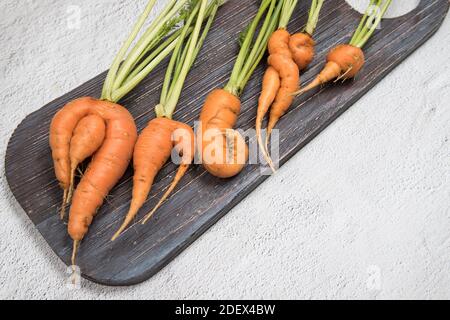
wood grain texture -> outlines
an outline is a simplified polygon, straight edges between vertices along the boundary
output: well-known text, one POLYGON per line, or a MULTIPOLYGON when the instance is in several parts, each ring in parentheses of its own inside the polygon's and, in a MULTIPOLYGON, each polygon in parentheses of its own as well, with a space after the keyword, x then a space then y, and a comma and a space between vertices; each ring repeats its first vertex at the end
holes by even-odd
MULTIPOLYGON (((240 175, 232 179, 222 180, 212 177, 199 166, 191 168, 175 192, 146 226, 137 223, 155 204, 175 174, 176 166, 168 163, 159 175, 149 198, 133 225, 113 244, 109 240, 122 221, 130 202, 132 172, 131 167, 111 193, 106 203, 100 210, 87 236, 83 241, 78 259, 84 278, 106 285, 130 285, 140 283, 156 273, 267 178, 258 165, 248 165, 240 175)), ((355 81, 342 84, 326 86, 296 100, 288 115, 282 118, 277 127, 280 131, 280 159, 283 164, 325 128, 410 54, 432 36, 441 24, 448 10, 449 0, 422 0, 415 10, 400 18, 384 20, 382 27, 365 46, 367 62, 362 73, 355 81)), ((105 72, 26 117, 15 131, 8 144, 5 169, 8 182, 13 193, 22 207, 51 247, 64 262, 69 264, 72 242, 67 234, 66 225, 59 220, 57 212, 63 194, 55 178, 48 140, 48 130, 51 118, 67 102, 81 96, 100 97, 105 72)), ((238 51, 237 36, 257 12, 258 0, 239 1, 231 0, 221 8, 214 26, 189 77, 173 119, 192 125, 197 118, 206 95, 214 88, 222 87, 227 81, 238 51)), ((322 66, 326 52, 336 44, 348 41, 359 22, 360 14, 354 11, 342 0, 331 0, 326 2, 316 35, 317 55, 312 65, 302 76, 302 82, 309 82, 322 66)), ((133 113, 140 131, 155 116, 153 108, 158 102, 166 64, 164 63, 120 103, 133 113)), ((245 130, 253 127, 262 74, 265 68, 263 64, 256 72, 242 96, 242 111, 237 126, 245 130)), ((289 29, 293 32, 300 30, 306 20, 308 1, 301 1, 289 29)))

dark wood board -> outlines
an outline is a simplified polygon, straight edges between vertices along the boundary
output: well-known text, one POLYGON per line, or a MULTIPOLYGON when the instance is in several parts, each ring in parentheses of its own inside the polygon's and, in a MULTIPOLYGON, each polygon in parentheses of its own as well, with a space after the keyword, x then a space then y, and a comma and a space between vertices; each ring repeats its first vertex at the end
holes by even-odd
MULTIPOLYGON (((122 221, 130 202, 132 171, 131 167, 113 190, 106 204, 100 209, 88 234, 82 244, 77 260, 84 277, 98 283, 112 286, 137 284, 152 276, 167 264, 267 178, 258 165, 248 165, 240 175, 232 179, 223 180, 212 177, 199 166, 192 167, 171 198, 144 227, 138 222, 154 205, 170 182, 176 169, 175 165, 167 164, 159 175, 147 203, 133 225, 114 244, 109 240, 122 221)), ((415 10, 401 17, 383 20, 382 27, 365 46, 367 62, 362 73, 355 81, 324 87, 309 95, 297 99, 287 115, 277 124, 280 131, 280 163, 284 163, 303 147, 435 33, 442 23, 449 6, 448 0, 422 0, 415 10)), ((66 225, 56 216, 63 195, 55 179, 48 141, 48 129, 51 118, 64 104, 77 97, 86 96, 99 97, 105 72, 26 117, 13 134, 8 145, 5 170, 9 185, 15 197, 53 250, 68 265, 73 242, 67 236, 66 225)), ((189 77, 174 118, 192 125, 197 118, 205 97, 213 88, 222 87, 228 79, 238 50, 237 36, 256 13, 259 0, 231 0, 221 8, 214 26, 189 77)), ((317 55, 313 64, 302 76, 302 82, 309 82, 322 66, 326 52, 337 43, 348 41, 358 24, 361 15, 355 11, 343 0, 327 0, 316 33, 317 55)), ((157 104, 166 63, 164 63, 133 92, 120 102, 132 112, 140 131, 154 116, 153 107, 157 104)), ((253 126, 256 112, 256 106, 264 64, 256 72, 242 96, 243 106, 237 127, 247 130, 253 126)), ((300 30, 305 22, 309 1, 300 1, 289 29, 293 32, 300 30)))

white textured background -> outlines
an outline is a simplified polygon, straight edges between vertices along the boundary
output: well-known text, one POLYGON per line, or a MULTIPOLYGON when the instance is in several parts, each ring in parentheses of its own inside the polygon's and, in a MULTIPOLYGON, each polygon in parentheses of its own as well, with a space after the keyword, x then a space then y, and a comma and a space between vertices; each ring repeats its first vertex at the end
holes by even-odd
MULTIPOLYGON (((2 174, 0 178, 0 298, 257 298, 450 298, 450 29, 448 17, 437 34, 294 158, 156 276, 141 285, 128 288, 107 288, 84 281, 82 290, 70 291, 65 287, 66 269, 35 229, 13 197, 2 174)), ((108 68, 120 42, 147 0, 115 0, 2 0, 0 4, 0 116, 0 170, 4 171, 4 158, 7 142, 14 129, 26 115, 108 68), (79 29, 68 29, 72 4, 80 7, 82 21, 79 29)), ((394 2, 390 15, 398 15, 413 7, 416 0, 394 2)), ((364 0, 351 0, 360 8, 364 8, 364 0)))

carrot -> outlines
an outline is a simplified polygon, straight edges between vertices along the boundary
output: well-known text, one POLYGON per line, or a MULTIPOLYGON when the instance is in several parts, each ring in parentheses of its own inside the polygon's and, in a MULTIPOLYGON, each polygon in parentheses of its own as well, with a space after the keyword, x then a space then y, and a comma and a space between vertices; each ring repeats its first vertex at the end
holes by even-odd
POLYGON ((214 19, 220 3, 214 0, 208 7, 208 0, 201 0, 196 3, 185 24, 179 37, 167 69, 161 95, 160 103, 156 107, 157 118, 151 121, 139 136, 134 152, 134 170, 132 199, 129 210, 122 224, 112 238, 112 242, 119 237, 134 219, 146 201, 156 176, 170 157, 173 149, 182 157, 178 170, 171 184, 158 203, 144 219, 143 224, 147 222, 170 195, 187 171, 194 159, 194 133, 191 127, 184 123, 172 120, 172 116, 177 104, 187 76, 201 48, 214 19), (202 25, 205 17, 209 17, 208 21, 202 33, 202 25), (189 31, 194 23, 195 25, 190 36, 188 37, 189 31))
POLYGON ((365 62, 365 57, 362 48, 374 32, 384 15, 392 1, 393 0, 371 0, 369 6, 349 44, 341 44, 333 48, 327 55, 325 67, 311 83, 299 91, 294 94, 298 95, 302 94, 321 85, 325 84, 333 80, 338 81, 340 80, 345 81, 354 78, 361 70, 365 62), (379 9, 369 13, 375 7, 379 9))
MULTIPOLYGON (((72 200, 69 216, 68 233, 74 241, 72 259, 73 265, 80 242, 85 236, 97 211, 103 203, 105 198, 124 173, 129 164, 137 138, 137 130, 131 114, 124 108, 116 103, 140 82, 164 59, 173 51, 182 31, 173 31, 174 27, 185 20, 187 16, 192 10, 190 0, 171 0, 160 15, 154 21, 128 54, 129 49, 142 28, 156 1, 150 0, 131 33, 117 55, 109 71, 103 87, 101 100, 89 97, 80 98, 68 103, 54 116, 50 128, 50 142, 56 177, 63 190, 63 205, 60 213, 63 217, 65 206, 72 200), (92 158, 76 189, 74 187, 74 178, 75 172, 80 163, 91 156, 92 158)), ((187 30, 188 35, 193 30, 187 30)))
POLYGON ((81 98, 71 102, 58 112, 51 123, 51 142, 52 149, 58 149, 62 147, 68 149, 68 141, 81 120, 92 115, 100 117, 104 121, 105 127, 99 126, 96 135, 104 135, 104 140, 100 148, 96 153, 83 176, 75 191, 69 217, 69 234, 75 240, 81 241, 91 223, 96 211, 102 204, 106 196, 125 171, 132 156, 133 148, 137 138, 137 130, 131 115, 127 110, 119 105, 110 102, 89 98, 81 98), (65 145, 59 145, 60 141, 66 141, 65 145))
POLYGON ((289 48, 292 54, 294 60, 298 67, 300 71, 306 69, 313 60, 315 53, 315 42, 311 35, 307 33, 297 33, 290 36, 289 42, 289 48))
POLYGON ((303 31, 295 34, 291 35, 289 42, 289 47, 292 53, 294 60, 298 66, 300 71, 306 69, 312 61, 314 57, 315 53, 315 42, 313 38, 313 35, 316 28, 321 10, 325 0, 312 0, 311 7, 309 12, 308 21, 306 26, 303 31))
POLYGON ((228 83, 224 89, 214 89, 207 97, 200 115, 200 129, 197 134, 197 149, 205 169, 214 176, 221 178, 230 178, 241 172, 248 158, 248 147, 245 140, 239 132, 233 129, 237 121, 241 106, 239 97, 256 68, 264 56, 270 35, 274 32, 281 12, 281 2, 276 0, 262 0, 258 12, 241 37, 241 48, 228 83), (263 20, 256 39, 254 37, 261 20, 263 20))
POLYGON ((268 144, 271 133, 276 124, 283 115, 287 112, 293 101, 293 94, 298 88, 300 80, 299 72, 308 66, 314 56, 314 47, 315 43, 311 36, 317 24, 319 13, 323 4, 323 0, 313 0, 305 32, 292 35, 287 31, 287 25, 297 4, 297 0, 284 0, 278 29, 271 36, 268 45, 269 56, 268 63, 269 66, 264 77, 261 94, 258 104, 256 123, 256 132, 258 143, 264 158, 274 173, 275 167, 273 161, 269 155, 268 148, 268 144), (270 115, 267 128, 266 141, 265 146, 262 141, 262 122, 264 117, 269 110, 270 107, 270 115))
POLYGON ((221 178, 228 178, 236 175, 242 170, 248 158, 248 148, 243 138, 240 133, 232 129, 236 123, 238 115, 240 111, 241 104, 238 97, 223 89, 214 89, 207 97, 200 115, 200 122, 203 126, 199 132, 198 140, 202 141, 201 152, 202 156, 206 161, 203 162, 205 169, 215 176, 221 178))

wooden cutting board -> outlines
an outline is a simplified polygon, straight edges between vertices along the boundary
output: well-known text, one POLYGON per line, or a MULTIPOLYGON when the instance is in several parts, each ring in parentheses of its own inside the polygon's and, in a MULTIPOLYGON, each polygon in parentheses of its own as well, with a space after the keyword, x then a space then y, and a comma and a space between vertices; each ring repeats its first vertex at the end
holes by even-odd
MULTIPOLYGON (((167 164, 160 173, 148 200, 134 224, 114 244, 109 240, 121 223, 130 203, 132 170, 128 170, 100 210, 87 236, 82 243, 77 262, 85 278, 104 285, 133 285, 148 279, 167 264, 267 178, 258 165, 248 165, 239 176, 226 180, 217 179, 206 173, 201 166, 192 167, 170 199, 144 227, 138 221, 153 207, 173 177, 176 169, 175 165, 167 164)), ((365 46, 367 62, 362 73, 356 81, 324 87, 309 95, 297 99, 287 115, 277 124, 281 134, 280 147, 281 165, 288 160, 435 33, 442 23, 449 6, 448 0, 422 0, 415 10, 399 18, 383 20, 382 27, 365 46)), ((6 176, 13 194, 53 250, 68 265, 73 244, 57 214, 63 193, 55 179, 48 141, 48 129, 52 116, 68 102, 77 97, 86 96, 100 97, 105 72, 26 117, 11 136, 6 155, 6 176)), ((174 118, 192 125, 197 118, 206 95, 214 88, 222 87, 228 80, 238 50, 237 37, 257 11, 259 0, 236 1, 227 2, 220 10, 214 26, 189 77, 174 118)), ((302 76, 303 82, 309 82, 322 66, 327 51, 336 44, 348 41, 359 22, 361 15, 355 11, 343 0, 327 0, 316 33, 317 55, 313 64, 302 76)), ((140 131, 154 115, 153 107, 157 104, 166 63, 164 63, 133 92, 120 102, 132 112, 140 131)), ((242 96, 243 106, 237 127, 247 130, 253 126, 264 66, 260 66, 242 96)), ((289 30, 293 32, 299 31, 306 21, 309 1, 300 1, 289 30)))

